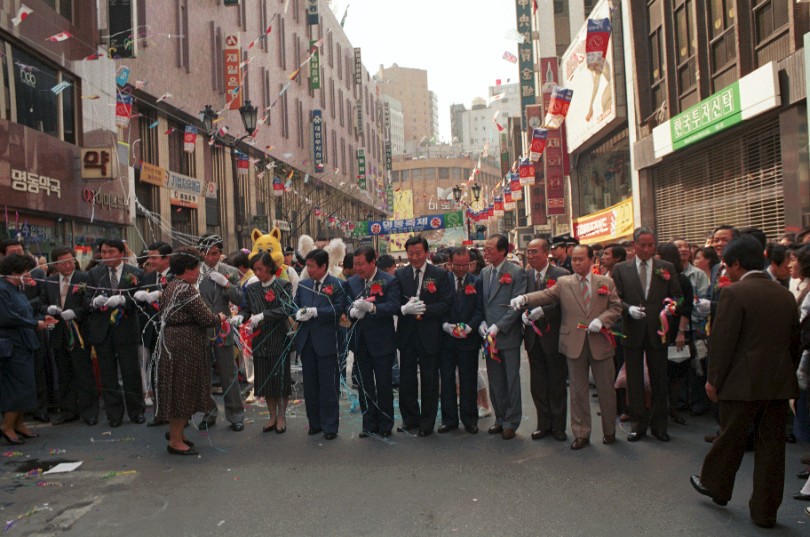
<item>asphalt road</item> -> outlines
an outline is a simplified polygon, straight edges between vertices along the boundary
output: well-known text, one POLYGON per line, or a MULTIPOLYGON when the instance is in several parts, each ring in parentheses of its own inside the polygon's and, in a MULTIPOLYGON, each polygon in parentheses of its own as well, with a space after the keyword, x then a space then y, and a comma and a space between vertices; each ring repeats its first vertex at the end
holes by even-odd
POLYGON ((672 442, 665 444, 649 438, 633 445, 624 441, 629 428, 621 423, 616 444, 604 447, 594 398, 594 444, 576 453, 566 444, 550 439, 530 440, 536 416, 527 389, 528 373, 524 362, 524 424, 511 442, 485 433, 493 418, 482 419, 478 436, 459 431, 425 438, 396 433, 388 440, 359 438, 360 415, 349 411, 349 402, 344 400, 339 438, 331 442, 306 434, 307 424, 302 402, 291 404, 286 435, 261 433, 265 409, 257 405, 248 407, 245 432, 230 432, 221 420, 207 435, 191 428, 186 433, 201 451, 199 457, 168 456, 163 429, 127 424, 112 430, 103 422, 93 428, 80 423, 34 427, 42 436, 19 447, 1 446, 0 517, 6 523, 4 535, 135 536, 412 536, 433 535, 485 536, 690 536, 749 535, 810 536, 810 519, 803 511, 808 504, 791 499, 803 483, 793 475, 800 470, 799 456, 810 451, 807 446, 788 445, 785 498, 775 530, 762 530, 751 524, 746 503, 751 492, 752 454, 746 454, 733 499, 724 509, 692 490, 688 478, 698 471, 708 447, 702 437, 714 428, 710 417, 689 418, 686 426, 671 425, 672 442), (84 461, 79 470, 59 475, 25 475, 32 468, 50 468, 57 460, 84 461))

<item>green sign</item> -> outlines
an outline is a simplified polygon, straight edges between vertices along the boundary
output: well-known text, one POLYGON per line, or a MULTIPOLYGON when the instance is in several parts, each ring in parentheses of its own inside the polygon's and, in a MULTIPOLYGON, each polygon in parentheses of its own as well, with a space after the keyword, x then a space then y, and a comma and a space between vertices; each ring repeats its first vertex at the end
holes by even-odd
POLYGON ((366 161, 364 151, 364 149, 358 149, 356 154, 358 167, 357 179, 358 181, 358 187, 362 190, 366 190, 366 161))
POLYGON ((742 115, 740 99, 739 80, 670 119, 670 125, 673 150, 677 150, 703 139, 742 122, 742 115))
POLYGON ((320 89, 321 86, 320 77, 319 50, 316 46, 316 40, 310 40, 310 51, 313 47, 315 48, 310 61, 310 90, 320 89))
POLYGON ((393 189, 391 184, 388 184, 386 188, 387 212, 393 213, 394 203, 394 194, 393 189))

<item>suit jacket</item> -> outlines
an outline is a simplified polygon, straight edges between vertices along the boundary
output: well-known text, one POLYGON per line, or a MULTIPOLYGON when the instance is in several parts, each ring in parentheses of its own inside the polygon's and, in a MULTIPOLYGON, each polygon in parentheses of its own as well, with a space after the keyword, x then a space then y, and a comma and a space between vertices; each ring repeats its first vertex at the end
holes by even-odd
MULTIPOLYGON (((418 294, 421 300, 425 303, 426 309, 420 321, 413 315, 403 315, 399 318, 397 328, 397 344, 400 350, 404 348, 415 338, 419 338, 428 352, 438 352, 442 345, 442 324, 446 321, 452 299, 453 291, 448 272, 431 264, 427 263, 423 266, 424 272, 421 289, 418 294), (436 289, 432 292, 427 288, 431 280, 436 289)), ((409 265, 396 271, 400 292, 400 306, 406 304, 411 297, 417 296, 416 282, 414 278, 414 268, 409 265)))
POLYGON ((23 289, 23 293, 29 301, 35 314, 40 311, 43 301, 42 290, 41 288, 47 277, 46 273, 38 267, 36 267, 30 271, 30 277, 33 281, 33 285, 26 285, 23 289))
POLYGON ((497 349, 508 349, 517 348, 521 345, 523 335, 521 318, 521 312, 515 311, 510 308, 511 299, 526 293, 526 277, 525 272, 522 268, 507 260, 503 264, 495 279, 495 284, 491 285, 492 274, 495 270, 495 266, 489 265, 481 271, 482 291, 479 296, 485 320, 488 326, 495 323, 498 327, 497 349), (512 283, 505 283, 501 281, 504 274, 509 274, 512 283))
POLYGON ((602 333, 593 334, 584 329, 576 327, 580 323, 587 325, 596 318, 600 319, 604 328, 610 328, 621 318, 622 308, 613 280, 604 276, 591 274, 590 301, 587 309, 581 293, 580 278, 576 275, 564 276, 558 280, 557 284, 545 290, 527 294, 528 307, 532 308, 557 302, 561 305, 562 316, 559 341, 559 352, 572 359, 578 358, 581 354, 587 337, 592 356, 597 360, 601 360, 613 357, 616 352, 602 333), (607 293, 603 294, 598 290, 607 287, 607 293))
MULTIPOLYGON (((364 318, 356 321, 351 343, 352 349, 356 352, 361 341, 365 343, 368 354, 373 357, 377 357, 396 353, 396 337, 393 318, 400 313, 400 292, 397 278, 378 269, 371 281, 381 283, 381 294, 375 295, 376 313, 366 313, 364 318)), ((353 301, 365 296, 365 281, 356 275, 347 280, 344 287, 348 294, 348 304, 346 310, 347 317, 353 301)))
POLYGON ((657 332, 660 328, 659 315, 664 306, 664 299, 669 298, 677 300, 683 296, 675 268, 670 262, 654 259, 650 259, 652 273, 647 297, 645 298, 639 274, 634 260, 626 261, 616 264, 613 270, 613 278, 624 311, 623 328, 626 339, 622 340, 622 345, 628 347, 643 347, 645 330, 653 345, 660 348, 665 346, 657 332), (635 320, 629 315, 628 310, 630 306, 645 307, 646 317, 640 320, 635 320), (664 270, 670 276, 667 280, 664 270))
MULTIPOLYGON (((76 270, 72 274, 64 305, 62 310, 72 310, 76 315, 75 321, 83 335, 86 331, 87 311, 85 304, 84 295, 89 291, 85 287, 89 278, 87 273, 76 270)), ((46 315, 48 306, 60 306, 60 276, 57 272, 46 280, 42 287, 42 298, 40 308, 40 314, 46 315)), ((61 347, 65 346, 70 336, 70 328, 67 322, 56 316, 58 323, 50 333, 50 344, 55 347, 61 347)))
MULTIPOLYGON (((223 263, 219 263, 216 270, 227 277, 231 285, 226 288, 219 285, 206 276, 200 281, 199 290, 201 296, 204 302, 215 315, 222 313, 229 317, 231 316, 230 303, 238 306, 243 303, 243 291, 242 287, 239 283, 241 276, 237 269, 223 263)), ((224 341, 224 346, 229 346, 233 345, 233 338, 229 337, 224 341)), ((215 337, 217 328, 208 329, 209 337, 215 337)))
MULTIPOLYGON (((557 353, 559 348, 559 333, 562 315, 559 303, 543 305, 544 316, 534 323, 543 333, 542 337, 538 336, 532 327, 524 327, 524 344, 527 352, 532 351, 537 344, 546 353, 557 353)), ((526 293, 547 289, 547 280, 557 280, 571 273, 567 269, 549 264, 545 278, 537 287, 537 271, 533 268, 526 271, 527 286, 526 293)))
POLYGON ((793 294, 757 270, 749 274, 742 280, 723 289, 712 331, 711 357, 708 368, 707 379, 716 389, 720 400, 754 401, 765 400, 784 400, 798 398, 799 391, 795 372, 800 359, 800 333, 798 312, 793 294))
POLYGON ((463 289, 460 296, 453 288, 455 284, 455 276, 449 277, 452 293, 451 305, 446 322, 454 325, 462 322, 469 326, 472 330, 466 338, 459 339, 444 333, 443 340, 443 348, 458 351, 477 351, 481 344, 481 338, 477 330, 483 319, 482 303, 479 301, 479 297, 483 292, 481 280, 471 273, 466 273, 463 282, 463 289), (476 292, 467 295, 468 285, 476 292))
POLYGON ((8 340, 0 345, 0 355, 5 359, 5 354, 14 352, 8 342, 19 347, 33 351, 39 348, 40 342, 35 331, 38 325, 31 305, 25 294, 11 284, 4 278, 0 278, 0 340, 8 340))
MULTIPOLYGON (((150 350, 154 350, 159 330, 160 319, 159 310, 152 305, 141 302, 138 303, 139 309, 139 322, 143 331, 143 341, 145 346, 150 350)), ((145 275, 142 282, 141 290, 148 292, 152 292, 158 290, 164 290, 167 284, 175 278, 170 271, 167 274, 165 281, 161 282, 161 278, 160 273, 154 271, 145 275)))
POLYGON ((349 304, 349 300, 339 279, 331 275, 327 275, 319 295, 314 293, 315 280, 307 279, 299 282, 295 298, 295 304, 300 308, 306 308, 313 307, 317 309, 317 317, 300 324, 295 340, 297 352, 302 353, 307 341, 311 340, 314 350, 318 356, 333 356, 340 353, 341 339, 339 332, 339 320, 349 304), (322 290, 331 286, 331 296, 322 290))
POLYGON ((88 273, 87 290, 84 294, 85 306, 88 312, 88 338, 91 344, 101 344, 111 332, 115 346, 136 345, 141 342, 141 335, 135 302, 132 296, 140 287, 143 276, 143 272, 138 268, 124 263, 121 276, 117 290, 111 290, 111 283, 108 267, 102 263, 94 268, 88 273), (111 317, 112 311, 108 309, 100 310, 92 308, 92 301, 97 296, 103 295, 108 297, 120 293, 125 297, 125 303, 123 307, 123 314, 118 324, 111 324, 111 317))

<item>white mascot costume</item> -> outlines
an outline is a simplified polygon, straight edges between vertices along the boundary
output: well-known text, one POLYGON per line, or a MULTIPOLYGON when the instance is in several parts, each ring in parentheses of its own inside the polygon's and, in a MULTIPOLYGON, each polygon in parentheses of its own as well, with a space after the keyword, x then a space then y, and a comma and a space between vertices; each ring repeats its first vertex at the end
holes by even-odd
MULTIPOLYGON (((346 254, 346 246, 342 239, 338 238, 334 238, 323 248, 329 255, 329 273, 338 278, 342 279, 342 269, 341 265, 346 254)), ((313 238, 307 235, 303 235, 299 238, 298 245, 297 254, 302 261, 305 260, 307 255, 316 248, 313 238)), ((300 275, 300 280, 309 279, 306 267, 304 267, 300 275)))

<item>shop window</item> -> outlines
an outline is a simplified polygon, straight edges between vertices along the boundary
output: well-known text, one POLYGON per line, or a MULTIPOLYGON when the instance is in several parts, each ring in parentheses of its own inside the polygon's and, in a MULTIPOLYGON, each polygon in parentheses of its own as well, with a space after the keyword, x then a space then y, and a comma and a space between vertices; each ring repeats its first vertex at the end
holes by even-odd
POLYGON ((680 112, 698 101, 697 86, 696 60, 695 56, 696 50, 695 33, 693 23, 693 0, 686 0, 676 7, 674 21, 675 26, 677 79, 677 87, 680 112))
POLYGON ((72 22, 73 20, 73 0, 43 0, 45 4, 52 8, 55 11, 64 18, 72 22))
POLYGON ((762 65, 773 59, 774 55, 763 49, 772 48, 776 55, 776 59, 781 59, 786 53, 785 49, 789 49, 789 18, 790 2, 786 0, 755 0, 754 5, 754 24, 757 53, 758 65, 762 65))
POLYGON ((158 128, 149 128, 157 119, 155 110, 150 108, 143 107, 139 107, 140 118, 138 119, 140 140, 139 148, 141 160, 154 165, 158 165, 158 128))
POLYGON ((582 154, 577 163, 577 174, 579 185, 580 211, 583 215, 592 213, 606 208, 630 197, 631 191, 629 152, 629 146, 627 130, 622 130, 602 144, 582 154))
POLYGON ((191 177, 196 177, 196 169, 194 153, 186 153, 184 150, 184 126, 179 124, 169 123, 171 133, 168 135, 169 155, 169 170, 191 177))
POLYGON ((708 4, 708 11, 707 23, 709 27, 708 35, 710 36, 710 71, 712 82, 712 91, 717 92, 736 78, 736 69, 737 55, 735 30, 736 14, 734 0, 711 0, 708 4))
POLYGON ((448 168, 439 168, 439 179, 449 179, 450 177, 450 169, 448 168))
POLYGON ((666 99, 666 77, 663 46, 663 29, 661 13, 661 4, 660 0, 654 0, 648 4, 647 12, 649 29, 648 38, 648 46, 650 62, 650 83, 653 111, 657 111, 664 103, 666 99))

